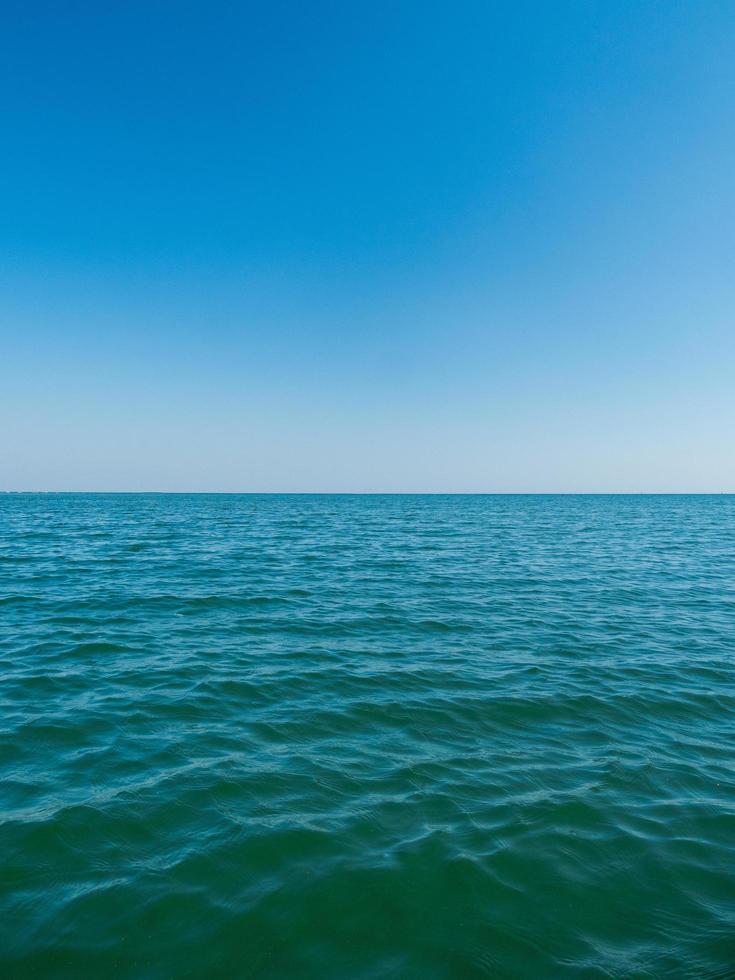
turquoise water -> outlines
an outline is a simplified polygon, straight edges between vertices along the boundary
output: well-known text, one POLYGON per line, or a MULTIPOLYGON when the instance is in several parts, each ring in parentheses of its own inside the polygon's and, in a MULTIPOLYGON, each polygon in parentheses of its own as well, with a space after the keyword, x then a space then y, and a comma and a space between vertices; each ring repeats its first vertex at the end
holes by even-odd
POLYGON ((733 978, 735 970, 735 497, 7 495, 0 500, 0 972, 6 977, 521 978, 733 978))

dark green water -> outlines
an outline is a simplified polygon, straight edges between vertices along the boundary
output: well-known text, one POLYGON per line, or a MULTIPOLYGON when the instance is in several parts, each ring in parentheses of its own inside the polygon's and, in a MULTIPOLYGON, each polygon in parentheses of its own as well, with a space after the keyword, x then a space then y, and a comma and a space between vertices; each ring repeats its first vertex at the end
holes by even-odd
POLYGON ((735 499, 730 497, 580 497, 8 495, 0 498, 0 969, 2 977, 477 978, 735 978, 735 499))

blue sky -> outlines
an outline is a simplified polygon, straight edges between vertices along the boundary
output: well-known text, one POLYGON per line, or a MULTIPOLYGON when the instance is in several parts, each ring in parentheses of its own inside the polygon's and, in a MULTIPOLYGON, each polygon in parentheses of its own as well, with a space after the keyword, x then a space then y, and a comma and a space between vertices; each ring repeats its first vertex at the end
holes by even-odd
POLYGON ((0 171, 0 487, 8 489, 241 490, 735 491, 735 5, 710 2, 409 2, 333 3, 129 2, 4 3, 0 40, 2 139, 0 171))

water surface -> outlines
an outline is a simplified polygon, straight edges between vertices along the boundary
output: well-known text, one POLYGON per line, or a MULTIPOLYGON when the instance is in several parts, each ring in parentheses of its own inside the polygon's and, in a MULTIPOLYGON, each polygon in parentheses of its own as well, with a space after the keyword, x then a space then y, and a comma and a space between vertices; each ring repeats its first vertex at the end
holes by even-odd
POLYGON ((0 973, 9 977, 417 978, 733 978, 735 966, 735 499, 727 497, 4 495, 0 504, 0 973))

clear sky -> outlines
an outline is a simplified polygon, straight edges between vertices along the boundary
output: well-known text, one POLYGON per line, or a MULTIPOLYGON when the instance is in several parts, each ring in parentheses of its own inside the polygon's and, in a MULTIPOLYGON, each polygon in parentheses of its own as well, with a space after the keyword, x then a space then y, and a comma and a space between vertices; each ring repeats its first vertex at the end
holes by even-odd
POLYGON ((240 490, 735 491, 735 3, 704 0, 360 2, 4 1, 0 34, 0 487, 9 489, 240 490))

